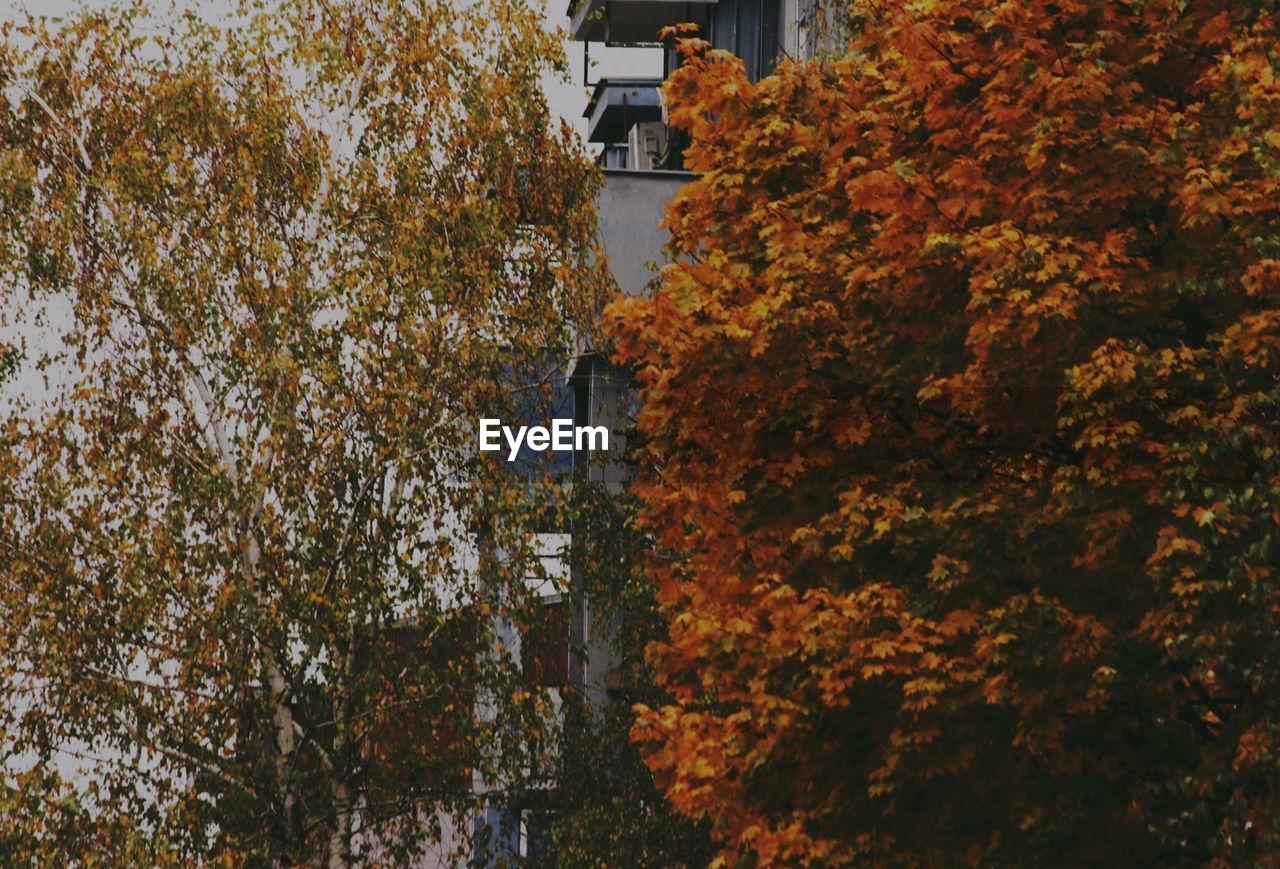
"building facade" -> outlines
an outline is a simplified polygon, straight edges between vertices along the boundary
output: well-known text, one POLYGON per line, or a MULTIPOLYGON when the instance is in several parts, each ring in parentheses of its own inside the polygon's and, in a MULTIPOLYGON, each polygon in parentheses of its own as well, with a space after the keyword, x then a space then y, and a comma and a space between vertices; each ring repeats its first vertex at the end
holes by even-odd
MULTIPOLYGON (((683 168, 684 136, 667 123, 660 88, 679 60, 672 45, 661 41, 660 32, 665 27, 694 22, 713 48, 727 50, 742 59, 752 80, 768 74, 781 59, 811 57, 816 48, 810 0, 573 0, 568 9, 570 37, 582 45, 584 77, 590 79, 592 47, 639 47, 662 53, 662 76, 649 78, 605 78, 583 81, 591 92, 585 112, 587 141, 595 148, 605 181, 596 203, 600 237, 617 289, 631 296, 646 291, 664 262, 668 233, 660 224, 666 206, 691 175, 683 168)), ((590 603, 577 594, 566 601, 549 589, 544 599, 552 631, 536 639, 511 635, 505 639, 517 646, 525 669, 534 669, 543 688, 567 683, 592 704, 607 704, 622 677, 611 660, 610 625, 594 616, 590 603)), ((608 426, 613 456, 621 454, 635 399, 629 378, 594 347, 584 345, 554 383, 553 405, 571 408, 576 425, 608 426)), ((546 807, 494 805, 476 820, 473 834, 483 834, 498 862, 505 856, 538 859, 544 842, 540 823, 546 807)), ((627 470, 618 463, 578 454, 574 459, 574 475, 611 487, 623 487, 627 470)), ((547 552, 553 552, 565 542, 561 534, 547 534, 547 552)), ((583 578, 570 575, 569 582, 580 587, 583 578)))

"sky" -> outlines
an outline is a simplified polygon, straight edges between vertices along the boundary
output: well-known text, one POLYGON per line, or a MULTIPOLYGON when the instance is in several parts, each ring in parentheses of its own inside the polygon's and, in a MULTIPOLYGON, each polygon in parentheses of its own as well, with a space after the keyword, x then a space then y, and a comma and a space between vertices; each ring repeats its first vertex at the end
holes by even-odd
MULTIPOLYGON (((584 83, 583 46, 577 43, 570 43, 567 48, 571 71, 567 80, 548 78, 544 84, 552 111, 567 120, 585 137, 586 126, 581 114, 587 102, 588 90, 584 83)), ((589 71, 592 82, 603 76, 660 76, 662 56, 654 50, 606 49, 602 46, 592 46, 592 56, 600 62, 589 71)), ((0 0, 0 23, 24 19, 28 13, 52 17, 65 16, 80 6, 106 6, 104 0, 0 0)), ((47 389, 42 383, 42 376, 28 368, 19 370, 10 390, 0 390, 0 416, 6 408, 7 393, 20 396, 37 405, 56 389, 61 378, 58 372, 52 372, 53 381, 47 389)), ((35 346, 53 338, 52 333, 23 316, 11 320, 0 310, 0 347, 8 340, 26 336, 35 346)), ((532 0, 547 3, 545 20, 548 29, 568 26, 566 12, 569 0, 532 0)), ((62 755, 59 762, 59 773, 74 779, 79 777, 80 761, 69 755, 62 755)), ((207 9, 212 16, 229 8, 233 0, 192 0, 191 4, 207 9)), ((49 323, 57 323, 71 317, 66 308, 46 307, 42 310, 49 323)), ((554 571, 555 565, 548 562, 548 568, 554 571)))
MULTIPOLYGON (((569 81, 547 80, 545 86, 550 106, 555 113, 571 122, 584 137, 587 129, 582 114, 586 104, 589 90, 584 84, 583 66, 584 56, 582 43, 570 43, 567 47, 570 64, 569 81)), ((593 82, 602 77, 633 77, 644 76, 659 77, 661 73, 661 54, 653 49, 634 49, 608 48, 598 44, 591 47, 592 67, 589 78, 593 82)), ((61 16, 82 5, 81 0, 0 0, 0 20, 7 21, 25 17, 24 10, 37 15, 61 16)), ((566 13, 570 0, 531 0, 544 3, 546 26, 550 29, 569 25, 566 13)), ((214 12, 230 7, 230 0, 194 0, 191 4, 214 12)), ((82 0, 85 6, 106 6, 102 0, 82 0)))
MULTIPOLYGON (((570 42, 565 46, 571 67, 566 80, 550 75, 543 81, 551 111, 568 121, 585 140, 586 123, 582 116, 589 94, 584 78, 584 53, 582 43, 570 42)), ((596 44, 591 46, 590 81, 605 77, 660 77, 662 63, 661 52, 654 49, 619 49, 596 44)), ((0 0, 0 23, 25 19, 28 14, 56 17, 65 16, 81 6, 109 6, 108 0, 0 0)), ((33 313, 0 312, 0 347, 7 341, 22 340, 28 348, 28 362, 36 347, 53 340, 52 333, 32 320, 33 313)), ((38 403, 55 384, 44 387, 44 377, 25 364, 17 372, 11 384, 19 395, 38 403)), ((550 30, 568 27, 567 10, 570 0, 530 0, 544 5, 546 27, 550 30)), ((176 0, 179 6, 186 5, 201 8, 214 17, 231 8, 235 0, 176 0)), ((46 307, 42 312, 47 324, 62 322, 70 313, 46 307)), ((7 396, 0 390, 0 411, 5 410, 7 396)), ((167 0, 152 0, 158 8, 167 6, 167 0)), ((598 146, 588 146, 594 154, 598 146)), ((61 379, 54 373, 54 381, 61 379)))

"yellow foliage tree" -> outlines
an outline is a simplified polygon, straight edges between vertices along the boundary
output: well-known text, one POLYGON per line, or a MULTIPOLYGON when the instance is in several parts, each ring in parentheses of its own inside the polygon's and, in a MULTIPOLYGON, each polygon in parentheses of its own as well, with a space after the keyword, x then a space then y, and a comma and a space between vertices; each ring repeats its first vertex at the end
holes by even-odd
POLYGON ((138 4, 4 26, 0 73, 0 310, 30 333, 7 350, 0 449, 0 736, 13 778, 0 798, 0 852, 15 860, 351 862, 406 859, 442 836, 441 819, 473 808, 473 773, 493 792, 538 773, 551 721, 545 695, 527 688, 491 628, 521 621, 529 577, 541 573, 534 536, 542 490, 477 455, 476 419, 516 412, 511 389, 550 353, 567 353, 599 307, 603 282, 592 264, 594 172, 572 131, 551 121, 538 81, 562 57, 538 10, 516 0, 477 3, 290 0, 282 4, 238 3, 221 22, 186 13, 152 14, 138 4))

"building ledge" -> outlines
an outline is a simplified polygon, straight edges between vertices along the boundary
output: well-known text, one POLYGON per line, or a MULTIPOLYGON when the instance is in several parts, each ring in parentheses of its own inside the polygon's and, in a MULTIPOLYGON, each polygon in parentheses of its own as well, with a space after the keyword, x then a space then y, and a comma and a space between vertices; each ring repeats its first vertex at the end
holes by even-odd
POLYGON ((614 168, 603 167, 603 171, 606 177, 616 176, 645 178, 657 178, 665 180, 686 181, 694 177, 693 173, 686 170, 646 169, 614 168))
POLYGON ((570 5, 567 13, 570 19, 570 33, 575 40, 619 44, 652 44, 659 41, 659 32, 663 27, 688 22, 702 25, 705 33, 709 9, 716 0, 617 0, 575 0, 570 5))
POLYGON ((600 238, 609 260, 612 273, 620 289, 628 295, 641 294, 656 274, 650 263, 659 268, 666 262, 665 246, 670 239, 669 233, 661 224, 667 204, 694 176, 688 172, 663 170, 604 169, 604 182, 597 198, 597 210, 600 238))

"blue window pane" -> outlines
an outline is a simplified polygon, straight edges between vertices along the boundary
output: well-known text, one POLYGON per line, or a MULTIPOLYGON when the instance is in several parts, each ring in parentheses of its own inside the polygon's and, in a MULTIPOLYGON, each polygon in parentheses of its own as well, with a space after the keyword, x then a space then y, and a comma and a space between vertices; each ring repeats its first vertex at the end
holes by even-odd
MULTIPOLYGON (((514 430, 520 426, 541 426, 551 431, 555 419, 574 420, 574 392, 565 375, 562 363, 550 362, 530 370, 518 379, 513 398, 514 418, 503 422, 514 430)), ((514 460, 506 463, 513 472, 532 479, 560 476, 570 471, 573 465, 573 452, 548 449, 540 451, 528 447, 527 434, 514 460)), ((504 446, 503 459, 509 454, 504 446)))
POLYGON ((473 820, 474 851, 472 865, 479 866, 490 866, 511 865, 512 859, 519 856, 520 825, 520 811, 489 806, 473 820))

